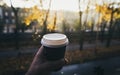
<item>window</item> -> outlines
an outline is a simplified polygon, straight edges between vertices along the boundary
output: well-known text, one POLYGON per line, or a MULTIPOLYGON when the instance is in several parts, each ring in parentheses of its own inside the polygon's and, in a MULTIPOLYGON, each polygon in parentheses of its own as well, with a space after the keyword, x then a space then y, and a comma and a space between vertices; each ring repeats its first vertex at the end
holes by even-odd
POLYGON ((15 19, 12 19, 12 23, 14 24, 15 23, 15 19))
POLYGON ((27 16, 27 13, 24 13, 25 16, 27 16))
POLYGON ((8 16, 8 12, 5 12, 5 16, 8 16))
POLYGON ((12 12, 11 11, 11 16, 15 17, 14 16, 14 13, 12 12))
POLYGON ((21 13, 20 16, 23 16, 23 13, 21 13))
POLYGON ((7 20, 6 18, 5 23, 8 24, 9 22, 8 18, 7 20))
POLYGON ((2 15, 0 15, 0 21, 2 19, 2 15))

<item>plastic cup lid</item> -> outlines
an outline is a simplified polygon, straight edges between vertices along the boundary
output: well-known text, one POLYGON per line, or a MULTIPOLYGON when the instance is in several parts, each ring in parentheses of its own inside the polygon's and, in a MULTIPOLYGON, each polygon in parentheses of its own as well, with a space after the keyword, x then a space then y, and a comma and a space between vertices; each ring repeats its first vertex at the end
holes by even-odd
POLYGON ((68 37, 67 39, 66 35, 59 33, 52 33, 44 35, 41 41, 41 44, 45 46, 49 46, 47 47, 51 46, 50 47, 54 46, 58 46, 67 45, 68 43, 68 37))

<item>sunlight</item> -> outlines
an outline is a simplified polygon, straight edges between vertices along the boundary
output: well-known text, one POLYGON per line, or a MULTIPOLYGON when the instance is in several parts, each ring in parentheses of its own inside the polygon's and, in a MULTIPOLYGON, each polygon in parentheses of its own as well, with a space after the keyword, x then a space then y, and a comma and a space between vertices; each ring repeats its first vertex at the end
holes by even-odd
MULTIPOLYGON (((52 0, 51 6, 51 10, 59 10, 72 11, 76 11, 74 12, 79 11, 78 8, 78 0, 52 0)), ((38 0, 11 0, 13 5, 15 7, 25 8, 29 8, 33 7, 37 5, 39 8, 40 6, 40 1, 38 0)), ((104 0, 91 0, 93 1, 85 0, 80 0, 81 10, 82 11, 86 10, 86 5, 87 7, 88 3, 90 4, 89 8, 91 9, 95 9, 94 5, 95 7, 95 3, 96 4, 100 5, 104 3, 102 2, 106 3, 110 2, 108 3, 114 2, 109 0, 102 1, 104 0)), ((49 7, 49 1, 51 0, 43 0, 42 3, 43 3, 43 7, 44 9, 48 9, 49 7)), ((5 3, 9 6, 11 6, 10 1, 10 0, 4 0, 5 3)), ((114 0, 115 3, 116 2, 120 2, 120 0, 114 0)), ((116 7, 118 7, 117 4, 116 7)))
POLYGON ((13 6, 16 7, 24 8, 28 8, 32 7, 36 5, 35 2, 34 2, 31 0, 26 1, 22 0, 5 0, 4 1, 8 6, 12 6, 11 5, 10 1, 11 1, 13 6))
POLYGON ((52 4, 51 9, 58 10, 63 10, 74 11, 78 11, 78 0, 53 0, 52 4))

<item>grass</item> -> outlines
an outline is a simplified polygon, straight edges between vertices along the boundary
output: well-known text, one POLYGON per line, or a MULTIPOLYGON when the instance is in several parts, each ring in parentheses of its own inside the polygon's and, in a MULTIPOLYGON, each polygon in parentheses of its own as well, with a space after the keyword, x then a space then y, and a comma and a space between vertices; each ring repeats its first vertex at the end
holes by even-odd
MULTIPOLYGON (((67 51, 66 50, 65 58, 66 58, 70 61, 69 65, 70 64, 82 63, 95 60, 102 59, 110 57, 117 56, 120 54, 120 47, 118 46, 111 46, 113 47, 106 48, 102 48, 102 47, 97 49, 97 53, 95 53, 94 49, 90 49, 79 51, 81 50, 67 51)), ((0 75, 16 75, 18 74, 14 74, 12 73, 21 72, 19 73, 23 72, 26 72, 28 69, 31 63, 34 56, 33 54, 28 54, 30 55, 24 55, 15 57, 11 57, 3 59, 0 59, 0 75)))
POLYGON ((100 47, 102 48, 97 48, 97 50, 95 54, 95 49, 89 49, 80 51, 80 50, 71 51, 67 51, 65 57, 71 62, 69 64, 79 63, 83 63, 87 61, 91 61, 94 60, 107 58, 115 56, 119 56, 120 52, 120 46, 113 46, 115 47, 104 48, 100 47))
POLYGON ((0 63, 0 75, 12 75, 11 73, 9 74, 9 72, 22 71, 27 71, 27 70, 29 67, 32 61, 33 57, 32 55, 23 55, 25 56, 12 57, 5 59, 1 59, 2 61, 0 63), (8 73, 7 74, 7 72, 8 72, 8 73))

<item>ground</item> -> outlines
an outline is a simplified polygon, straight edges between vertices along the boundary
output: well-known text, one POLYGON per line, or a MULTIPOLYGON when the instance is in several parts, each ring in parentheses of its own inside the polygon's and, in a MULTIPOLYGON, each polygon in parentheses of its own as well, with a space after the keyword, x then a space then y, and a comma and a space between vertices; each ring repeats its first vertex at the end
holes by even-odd
MULTIPOLYGON (((120 45, 118 41, 117 44, 115 43, 111 43, 116 45, 111 45, 109 48, 107 48, 103 46, 99 43, 99 46, 98 46, 95 51, 94 45, 96 44, 89 44, 87 43, 83 46, 85 46, 83 50, 80 50, 78 49, 79 45, 77 44, 69 44, 69 45, 66 52, 65 57, 66 58, 69 60, 69 64, 64 67, 61 71, 52 74, 55 75, 62 75, 60 74, 67 75, 85 75, 89 74, 89 75, 93 75, 93 69, 97 68, 96 71, 96 72, 100 70, 103 71, 103 68, 100 67, 108 68, 105 71, 106 74, 104 75, 118 75, 110 72, 114 72, 120 74, 119 71, 119 66, 116 66, 120 63, 119 59, 120 53, 120 45), (109 60, 109 58, 112 58, 114 59, 113 60, 109 60), (118 70, 116 71, 111 71, 113 70, 118 70), (100 66, 99 68, 99 64, 101 64, 100 66), (117 57, 115 58, 112 57, 117 57), (91 65, 92 64, 94 65, 91 65), (114 68, 115 67, 117 68, 114 68), (88 72, 85 72, 86 71, 88 72), (90 71, 90 74, 89 73, 90 71)), ((21 75, 25 73, 28 69, 33 58, 35 54, 39 48, 39 47, 30 47, 28 48, 22 48, 19 50, 7 50, 3 51, 3 49, 0 53, 0 75, 21 75)))

